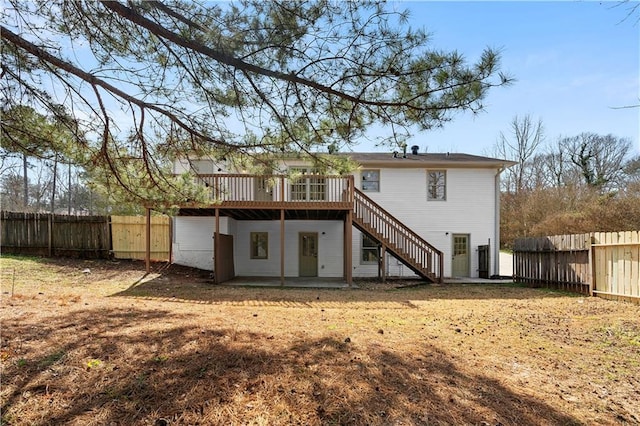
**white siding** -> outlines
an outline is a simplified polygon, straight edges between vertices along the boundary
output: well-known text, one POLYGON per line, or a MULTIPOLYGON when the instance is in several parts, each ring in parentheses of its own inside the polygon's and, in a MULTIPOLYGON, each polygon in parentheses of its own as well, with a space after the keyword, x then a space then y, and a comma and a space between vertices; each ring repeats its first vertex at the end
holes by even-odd
POLYGON ((228 173, 226 162, 215 162, 210 159, 194 159, 190 160, 186 158, 181 158, 174 161, 173 166, 173 174, 182 174, 186 172, 194 172, 198 174, 228 173))
MULTIPOLYGON (((236 276, 280 276, 280 221, 237 221, 237 232, 234 239, 234 256, 236 260, 235 266, 236 276), (269 232, 269 259, 250 259, 249 253, 251 232, 269 232)), ((298 240, 300 232, 318 232, 318 277, 343 277, 343 225, 342 221, 311 221, 295 220, 285 222, 285 277, 298 277, 298 240)))
MULTIPOLYGON (((234 246, 235 272, 237 276, 280 276, 280 221, 237 221, 222 216, 221 221, 221 233, 234 235, 234 246), (268 259, 250 259, 250 232, 268 232, 269 238, 268 259)), ((306 221, 298 220, 285 222, 285 277, 298 277, 298 238, 300 232, 318 232, 318 277, 343 277, 343 221, 306 221)), ((190 217, 180 216, 175 218, 175 235, 173 247, 174 263, 213 271, 213 234, 215 230, 215 219, 211 217, 190 217)))
MULTIPOLYGON (((193 267, 206 270, 213 270, 213 237, 215 230, 215 217, 187 216, 178 216, 174 218, 174 231, 172 247, 173 263, 181 265, 193 267)), ((234 232, 235 226, 235 220, 221 216, 220 221, 220 232, 225 234, 234 232)))
MULTIPOLYGON (((365 264, 361 263, 361 252, 362 240, 360 231, 354 229, 353 234, 353 277, 378 277, 378 265, 369 263, 365 264)), ((401 262, 391 255, 387 253, 385 261, 386 265, 387 276, 398 277, 416 277, 415 273, 401 262)))
MULTIPOLYGON (((228 161, 215 161, 211 159, 190 159, 182 157, 175 160, 173 164, 173 174, 181 174, 187 172, 193 172, 201 174, 230 173, 246 173, 241 168, 228 161)), ((274 166, 273 174, 285 174, 290 167, 310 167, 309 164, 302 160, 288 160, 286 161, 278 161, 274 166)))
MULTIPOLYGON (((496 170, 490 169, 447 169, 446 201, 427 201, 427 180, 426 169, 395 169, 381 168, 380 173, 380 192, 366 192, 367 195, 434 246, 444 252, 444 276, 451 276, 452 234, 470 234, 470 262, 471 276, 478 277, 478 263, 477 246, 486 244, 490 238, 492 246, 496 243, 494 234, 495 230, 495 183, 494 179, 496 170)), ((359 232, 354 232, 353 244, 354 250, 353 266, 354 276, 377 275, 377 265, 360 265, 360 245, 361 238, 359 232)), ((396 262, 393 258, 390 263, 389 275, 413 274, 405 268, 396 267, 396 262)), ((356 185, 360 187, 360 173, 355 176, 356 185)))

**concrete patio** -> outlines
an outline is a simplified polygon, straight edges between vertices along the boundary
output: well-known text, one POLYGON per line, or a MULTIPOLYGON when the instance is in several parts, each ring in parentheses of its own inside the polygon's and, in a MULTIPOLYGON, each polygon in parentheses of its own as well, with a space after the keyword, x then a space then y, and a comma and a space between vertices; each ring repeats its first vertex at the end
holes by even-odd
MULTIPOLYGON (((369 284, 375 281, 371 278, 362 279, 354 278, 354 283, 350 288, 343 278, 298 277, 285 277, 284 287, 297 288, 329 288, 340 289, 359 288, 357 282, 366 280, 369 284)), ((512 276, 513 272, 512 261, 512 255, 501 251, 500 256, 500 279, 492 279, 461 277, 445 277, 442 285, 453 284, 489 284, 510 283, 514 281, 510 278, 506 278, 512 276)), ((277 277, 235 277, 235 278, 222 284, 228 286, 269 287, 282 287, 281 279, 277 277)), ((415 278, 406 278, 395 277, 387 279, 387 285, 397 282, 399 287, 403 286, 422 285, 430 285, 426 282, 415 278)))
MULTIPOLYGON (((286 277, 284 283, 283 287, 296 288, 325 288, 340 289, 359 288, 358 283, 358 279, 354 279, 354 283, 350 288, 343 278, 295 277, 286 277)), ((236 277, 231 280, 223 283, 221 285, 230 286, 263 287, 281 287, 282 285, 280 278, 264 277, 236 277)), ((453 284, 488 284, 511 283, 513 279, 494 279, 472 278, 445 278, 442 285, 453 284)), ((402 279, 398 278, 391 278, 387 280, 387 285, 397 282, 399 287, 406 286, 423 285, 430 285, 430 283, 413 278, 402 279)), ((374 281, 366 279, 370 283, 374 281)))

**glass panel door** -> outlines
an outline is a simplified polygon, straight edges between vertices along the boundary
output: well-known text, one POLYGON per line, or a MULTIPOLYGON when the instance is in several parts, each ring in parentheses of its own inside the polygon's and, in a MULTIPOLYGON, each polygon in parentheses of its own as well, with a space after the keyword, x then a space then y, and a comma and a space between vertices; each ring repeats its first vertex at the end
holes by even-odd
POLYGON ((299 233, 299 277, 314 277, 318 276, 318 233, 299 233))
POLYGON ((317 176, 318 169, 299 167, 293 167, 289 169, 293 177, 290 187, 292 201, 324 201, 326 198, 326 179, 317 176))
POLYGON ((469 271, 469 234, 453 234, 452 272, 452 276, 459 277, 466 277, 470 276, 469 271))

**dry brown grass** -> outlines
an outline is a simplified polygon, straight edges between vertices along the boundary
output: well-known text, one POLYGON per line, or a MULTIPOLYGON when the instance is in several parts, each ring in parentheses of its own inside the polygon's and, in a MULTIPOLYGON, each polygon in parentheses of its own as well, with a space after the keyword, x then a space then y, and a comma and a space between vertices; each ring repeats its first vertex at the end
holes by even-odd
POLYGON ((2 268, 1 340, 2 384, 0 395, 3 425, 129 425, 178 424, 182 425, 237 424, 355 424, 359 425, 418 424, 536 425, 577 424, 640 424, 640 306, 517 286, 429 286, 401 289, 318 290, 216 287, 206 283, 206 275, 173 266, 143 279, 142 263, 87 262, 3 257, 0 261, 2 268), (15 289, 11 295, 15 267, 15 289))

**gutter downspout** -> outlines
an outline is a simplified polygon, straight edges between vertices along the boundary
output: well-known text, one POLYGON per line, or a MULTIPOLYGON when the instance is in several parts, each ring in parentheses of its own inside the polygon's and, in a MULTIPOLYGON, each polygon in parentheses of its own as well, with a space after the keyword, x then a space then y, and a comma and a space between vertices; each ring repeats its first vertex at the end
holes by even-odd
POLYGON ((505 166, 503 164, 498 170, 494 178, 495 183, 494 206, 495 210, 494 237, 494 250, 493 248, 494 268, 493 275, 500 275, 500 217, 501 219, 500 210, 500 174, 505 170, 505 166))

